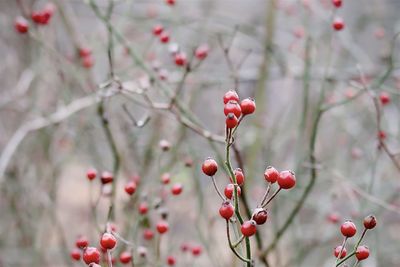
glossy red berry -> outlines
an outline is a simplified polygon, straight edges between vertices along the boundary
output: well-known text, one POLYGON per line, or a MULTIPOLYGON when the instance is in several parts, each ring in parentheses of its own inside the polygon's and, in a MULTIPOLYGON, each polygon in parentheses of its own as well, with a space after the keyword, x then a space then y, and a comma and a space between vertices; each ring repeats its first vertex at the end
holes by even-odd
POLYGON ((168 256, 167 259, 167 265, 170 266, 174 266, 176 264, 176 260, 175 257, 171 256, 168 256))
POLYGON ((21 17, 17 17, 15 20, 15 24, 14 24, 16 31, 22 34, 25 33, 27 33, 29 29, 29 25, 27 20, 25 18, 21 17))
POLYGON ((105 171, 103 172, 102 172, 101 176, 101 180, 102 184, 107 184, 113 182, 113 180, 114 178, 112 173, 105 171))
POLYGON ((339 257, 339 253, 340 254, 340 259, 344 258, 347 254, 347 252, 346 247, 345 249, 344 247, 342 251, 342 246, 337 246, 334 250, 334 255, 337 259, 339 257), (340 253, 341 252, 341 255, 340 253))
POLYGON ((340 8, 342 5, 342 0, 332 0, 332 4, 337 8, 340 8))
POLYGON ((208 55, 209 49, 208 45, 204 44, 205 45, 200 45, 195 51, 195 55, 197 59, 202 60, 204 60, 208 55))
POLYGON ((261 225, 265 223, 266 222, 268 218, 268 214, 267 210, 266 210, 262 208, 258 208, 256 209, 255 209, 252 216, 252 220, 253 220, 258 224, 256 225, 261 225))
POLYGON ((107 249, 109 250, 114 248, 116 246, 117 242, 116 238, 112 234, 108 233, 104 233, 101 238, 100 240, 100 244, 102 248, 107 249))
POLYGON ((88 179, 89 181, 90 179, 90 181, 95 179, 97 175, 97 170, 93 168, 92 168, 88 170, 87 171, 86 175, 88 179))
POLYGON ((234 171, 234 176, 235 174, 237 184, 240 186, 242 186, 244 184, 245 178, 244 174, 242 170, 243 169, 237 168, 234 171))
POLYGON ((338 17, 336 18, 335 18, 332 24, 333 29, 337 31, 338 31, 342 30, 345 26, 345 24, 343 20, 344 19, 342 19, 338 17))
POLYGON ((229 129, 235 128, 238 124, 238 120, 236 116, 232 113, 229 113, 226 118, 225 124, 226 122, 226 127, 229 129))
POLYGON ((160 36, 160 41, 163 43, 168 43, 170 39, 169 34, 169 33, 164 31, 160 34, 159 38, 160 36))
POLYGON ((176 54, 175 55, 175 59, 174 57, 175 63, 178 66, 185 66, 187 63, 187 58, 185 53, 181 52, 180 52, 176 54))
POLYGON ((248 220, 250 221, 246 221, 242 224, 241 229, 242 234, 247 237, 254 235, 256 232, 256 222, 253 220, 248 220))
POLYGON ((244 115, 248 115, 254 113, 255 109, 256 109, 256 105, 254 100, 250 98, 245 98, 247 99, 242 100, 240 104, 242 114, 244 115))
POLYGON ((381 92, 379 97, 380 99, 380 101, 382 105, 386 105, 389 104, 391 99, 390 100, 390 96, 389 94, 385 92, 381 92))
MULTIPOLYGON (((224 192, 225 196, 229 199, 233 199, 232 198, 234 194, 234 186, 233 184, 229 184, 225 187, 224 192)), ((238 196, 242 195, 241 194, 241 189, 238 185, 237 190, 238 196)))
POLYGON ((152 240, 154 236, 154 232, 150 229, 145 229, 143 232, 143 238, 146 240, 152 240))
POLYGON ((265 169, 264 176, 265 180, 268 182, 273 184, 274 183, 277 181, 280 175, 280 174, 274 167, 270 166, 269 166, 265 169))
POLYGON ((161 182, 164 184, 169 184, 169 183, 171 179, 171 175, 168 173, 163 173, 161 177, 161 182))
POLYGON ((370 215, 366 217, 365 217, 363 221, 363 224, 366 229, 371 229, 375 228, 375 227, 377 223, 376 217, 374 215, 370 215))
POLYGON ((165 0, 168 5, 175 5, 176 1, 177 0, 165 0))
POLYGON ((148 206, 147 202, 141 202, 139 205, 139 213, 143 215, 147 213, 148 211, 148 206))
POLYGON ((75 248, 71 251, 70 255, 71 257, 71 258, 77 261, 79 261, 81 257, 81 251, 79 249, 75 248))
POLYGON ((174 195, 178 195, 182 193, 183 189, 183 185, 179 183, 175 184, 174 184, 171 189, 172 194, 174 195))
POLYGON ((234 208, 232 204, 228 201, 225 201, 221 206, 219 210, 219 214, 225 219, 228 220, 233 216, 234 212, 234 208))
POLYGON ((366 246, 359 246, 358 248, 357 246, 356 254, 356 258, 360 261, 364 260, 368 258, 370 253, 369 250, 370 249, 366 246))
POLYGON ((169 229, 169 226, 167 222, 165 221, 161 221, 157 223, 156 228, 159 233, 162 234, 166 233, 169 229))
POLYGON ((88 47, 80 47, 78 51, 79 52, 79 56, 82 58, 90 56, 92 54, 92 50, 88 47))
POLYGON ((124 189, 127 194, 131 195, 135 193, 137 186, 137 185, 134 181, 130 181, 125 185, 124 189))
POLYGON ((294 187, 296 183, 296 181, 295 174, 291 171, 286 170, 286 171, 281 171, 277 181, 280 188, 285 189, 290 189, 294 187))
POLYGON ((226 104, 230 101, 233 100, 231 101, 236 101, 238 104, 239 100, 239 97, 237 93, 235 92, 237 91, 230 90, 228 91, 224 94, 223 99, 224 104, 226 104))
POLYGON ((99 264, 100 260, 100 253, 98 249, 94 247, 88 247, 84 250, 83 255, 83 259, 85 263, 89 265, 90 263, 94 263, 99 264))
POLYGON ((238 119, 240 117, 242 113, 240 105, 236 101, 232 100, 229 101, 229 102, 224 105, 224 113, 226 117, 229 113, 233 113, 238 119))
POLYGON ((198 245, 194 245, 193 247, 192 245, 191 251, 193 256, 197 256, 196 257, 201 255, 202 251, 202 247, 198 245))
POLYGON ((161 34, 162 33, 164 29, 162 25, 155 25, 153 28, 153 34, 157 36, 161 34))
POLYGON ((87 247, 89 243, 88 239, 84 236, 79 236, 75 243, 77 247, 82 249, 87 247))
POLYGON ((32 21, 36 23, 37 24, 45 24, 46 22, 46 18, 43 12, 41 11, 34 11, 31 13, 31 17, 32 21))
POLYGON ((342 224, 340 229, 342 234, 344 236, 349 238, 354 236, 355 235, 357 230, 355 224, 351 221, 347 221, 342 224))
POLYGON ((202 165, 202 169, 203 173, 207 175, 208 176, 214 176, 218 169, 218 165, 216 161, 215 160, 211 158, 207 158, 203 163, 202 165))
POLYGON ((119 258, 121 263, 123 264, 127 264, 131 262, 132 258, 132 254, 130 252, 126 251, 125 251, 121 253, 119 258))

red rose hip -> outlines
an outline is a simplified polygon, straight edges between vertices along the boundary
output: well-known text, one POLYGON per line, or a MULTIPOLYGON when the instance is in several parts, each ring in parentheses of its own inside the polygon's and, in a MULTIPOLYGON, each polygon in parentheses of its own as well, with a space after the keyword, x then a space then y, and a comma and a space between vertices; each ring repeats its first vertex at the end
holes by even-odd
POLYGON ((274 183, 278 180, 280 174, 279 173, 274 167, 270 166, 268 166, 265 171, 264 173, 264 177, 266 181, 273 184, 274 183))
POLYGON ((232 204, 228 201, 227 201, 223 203, 219 210, 219 214, 225 219, 228 220, 233 216, 234 212, 234 208, 232 204))
POLYGON ((216 161, 215 160, 211 158, 207 158, 203 163, 202 165, 202 169, 203 173, 209 176, 214 176, 218 169, 218 165, 216 161))
POLYGON ((296 183, 296 179, 294 174, 292 171, 288 171, 282 171, 279 176, 277 182, 281 189, 290 189, 294 187, 296 183))
POLYGON ((247 237, 254 235, 256 232, 256 222, 253 220, 248 220, 250 221, 246 221, 242 224, 241 229, 242 234, 247 237))
POLYGON ((224 104, 226 104, 230 101, 233 100, 231 101, 236 101, 237 103, 239 102, 239 98, 238 94, 234 91, 232 90, 230 90, 224 94, 223 99, 224 104))
POLYGON ((100 240, 100 244, 102 248, 109 250, 114 248, 116 246, 117 242, 116 238, 113 235, 109 233, 104 233, 101 238, 100 240))
POLYGON ((100 260, 100 253, 98 249, 94 247, 88 247, 84 250, 83 255, 83 259, 85 263, 89 265, 90 263, 94 263, 99 264, 100 260))
POLYGON ((356 233, 357 230, 355 224, 351 221, 347 221, 342 224, 340 229, 342 234, 346 237, 348 238, 353 237, 356 233))

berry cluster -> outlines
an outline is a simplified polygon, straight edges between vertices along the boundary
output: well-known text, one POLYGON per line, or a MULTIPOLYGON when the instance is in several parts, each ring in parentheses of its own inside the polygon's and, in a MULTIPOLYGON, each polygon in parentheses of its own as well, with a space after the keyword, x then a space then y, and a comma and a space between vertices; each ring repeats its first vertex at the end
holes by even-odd
MULTIPOLYGON (((332 26, 335 31, 340 31, 344 29, 345 25, 344 21, 343 19, 339 17, 335 17, 333 21, 332 26)), ((334 7, 338 9, 341 8, 343 3, 342 0, 332 0, 332 3, 334 7)))
MULTIPOLYGON (((38 25, 47 25, 52 17, 56 9, 56 8, 53 3, 48 3, 40 10, 36 10, 31 12, 31 18, 32 22, 38 25)), ((29 30, 29 24, 28 20, 21 16, 20 16, 15 19, 15 30, 19 33, 23 34, 28 32, 29 30)))
POLYGON ((341 225, 340 230, 344 238, 342 245, 338 246, 334 249, 334 255, 336 258, 335 266, 339 266, 353 256, 355 255, 356 261, 354 266, 357 266, 359 262, 364 260, 368 258, 370 253, 368 246, 360 245, 367 231, 372 229, 376 227, 377 222, 376 217, 372 215, 370 215, 364 218, 363 223, 364 228, 362 233, 355 245, 352 252, 348 254, 346 247, 348 240, 356 235, 357 231, 356 225, 351 221, 346 221, 341 225))
MULTIPOLYGON (((245 175, 243 170, 239 168, 233 169, 230 162, 230 147, 234 144, 235 134, 244 117, 255 112, 256 108, 255 102, 252 98, 247 98, 241 101, 237 93, 231 90, 225 93, 223 97, 225 119, 226 125, 226 157, 225 166, 231 182, 226 185, 223 195, 216 184, 215 175, 218 170, 218 164, 214 159, 208 158, 203 162, 202 167, 203 173, 211 178, 215 189, 222 200, 222 204, 219 210, 220 216, 227 221, 227 232, 229 245, 234 254, 240 259, 245 262, 251 262, 250 258, 245 258, 238 253, 235 248, 244 240, 249 244, 248 238, 257 233, 257 225, 262 225, 267 221, 268 217, 267 205, 273 200, 282 189, 290 189, 294 187, 296 183, 295 174, 291 171, 279 171, 273 167, 267 167, 264 173, 264 178, 267 183, 267 189, 262 199, 252 213, 251 217, 246 221, 243 219, 239 209, 239 198, 242 191, 241 187, 245 186, 245 175), (232 242, 229 233, 229 223, 235 224, 239 222, 242 235, 237 242, 232 242), (278 183, 278 188, 270 197, 269 194, 274 183, 278 183)), ((247 257, 251 254, 247 251, 247 257)))

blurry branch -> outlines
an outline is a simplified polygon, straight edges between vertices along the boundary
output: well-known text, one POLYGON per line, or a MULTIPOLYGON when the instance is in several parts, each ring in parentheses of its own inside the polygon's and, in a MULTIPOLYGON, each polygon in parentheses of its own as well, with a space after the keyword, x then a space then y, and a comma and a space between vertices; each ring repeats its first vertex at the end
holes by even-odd
POLYGON ((133 115, 131 114, 129 110, 125 104, 123 104, 123 109, 129 118, 132 122, 132 124, 136 127, 141 128, 143 127, 149 122, 150 118, 151 117, 147 116, 140 120, 139 121, 135 119, 133 115))
POLYGON ((11 102, 24 95, 29 89, 30 85, 32 82, 34 78, 34 73, 30 70, 25 70, 21 75, 19 80, 17 84, 10 94, 4 94, 0 96, 0 108, 1 108, 11 102))
POLYGON ((68 105, 60 108, 55 112, 49 116, 41 117, 31 120, 21 125, 8 142, 2 152, 0 158, 0 184, 4 181, 5 176, 4 176, 11 159, 18 147, 27 135, 31 132, 36 131, 51 125, 59 123, 67 119, 74 114, 99 102, 100 98, 95 95, 91 95, 75 100, 68 105))

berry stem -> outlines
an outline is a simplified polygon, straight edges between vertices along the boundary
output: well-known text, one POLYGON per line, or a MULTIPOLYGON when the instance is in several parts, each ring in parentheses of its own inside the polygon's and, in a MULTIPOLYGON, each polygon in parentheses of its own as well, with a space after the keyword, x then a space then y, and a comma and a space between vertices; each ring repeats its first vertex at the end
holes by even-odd
POLYGON ((107 250, 107 259, 108 267, 113 267, 112 260, 111 251, 109 250, 107 250))
POLYGON ((245 236, 243 234, 236 242, 232 244, 235 249, 243 240, 245 236))
POLYGON ((258 207, 262 207, 268 196, 271 188, 271 183, 268 183, 268 185, 266 191, 263 196, 262 200, 258 206, 258 207))
POLYGON ((225 201, 226 200, 224 196, 223 196, 216 183, 215 178, 214 176, 211 176, 212 181, 215 189, 218 194, 222 200, 223 201, 225 201))
POLYGON ((274 194, 272 195, 271 196, 262 207, 265 208, 277 195, 281 190, 283 188, 278 188, 280 189, 276 190, 274 194))
POLYGON ((353 266, 353 267, 357 267, 359 263, 359 260, 357 260, 353 266))

